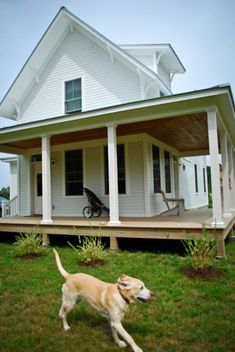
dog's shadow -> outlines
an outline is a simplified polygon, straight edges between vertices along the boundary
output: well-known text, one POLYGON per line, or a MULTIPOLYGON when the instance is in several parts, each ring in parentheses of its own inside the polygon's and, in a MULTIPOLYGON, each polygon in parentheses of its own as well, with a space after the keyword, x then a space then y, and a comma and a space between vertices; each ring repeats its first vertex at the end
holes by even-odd
MULTIPOLYGON (((93 329, 100 330, 102 334, 106 334, 110 335, 110 326, 107 318, 103 317, 91 307, 84 303, 80 303, 68 316, 68 321, 74 331, 77 327, 80 331, 83 326, 87 331, 87 329, 92 331, 93 329)), ((122 323, 128 331, 128 332, 133 333, 143 332, 143 328, 142 324, 137 321, 132 321, 128 320, 122 323)))

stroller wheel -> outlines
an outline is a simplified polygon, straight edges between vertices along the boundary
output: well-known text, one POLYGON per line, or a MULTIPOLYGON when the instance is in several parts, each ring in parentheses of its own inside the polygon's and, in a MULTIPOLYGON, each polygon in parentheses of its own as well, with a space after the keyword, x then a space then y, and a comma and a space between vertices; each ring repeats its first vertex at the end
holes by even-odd
POLYGON ((87 218, 91 218, 93 215, 92 208, 89 206, 87 206, 83 208, 83 216, 87 218))
POLYGON ((95 217, 99 217, 100 216, 102 211, 100 207, 99 209, 98 207, 94 210, 93 211, 93 216, 95 217))

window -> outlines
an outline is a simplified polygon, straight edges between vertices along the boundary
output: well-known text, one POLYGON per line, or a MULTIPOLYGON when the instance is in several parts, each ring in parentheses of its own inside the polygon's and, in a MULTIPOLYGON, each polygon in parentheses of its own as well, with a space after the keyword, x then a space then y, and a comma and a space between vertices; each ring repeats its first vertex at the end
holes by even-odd
POLYGON ((153 169, 153 177, 154 193, 159 193, 161 188, 160 168, 160 154, 159 147, 153 145, 152 148, 153 169))
POLYGON ((37 176, 37 197, 41 197, 42 195, 42 173, 38 173, 37 176))
POLYGON ((75 150, 71 151, 66 151, 65 154, 65 192, 66 196, 73 196, 82 195, 83 193, 83 165, 82 150, 75 150))
POLYGON ((160 89, 160 97, 161 97, 165 96, 164 91, 163 93, 160 89))
POLYGON ((81 79, 75 79, 77 80, 73 80, 66 82, 65 83, 65 111, 66 113, 70 113, 76 111, 81 111, 82 106, 81 103, 82 102, 81 97, 81 79))
POLYGON ((171 193, 171 172, 170 157, 170 153, 168 151, 164 151, 164 155, 165 171, 165 185, 166 193, 171 193))
POLYGON ((203 181, 204 191, 206 194, 206 170, 207 169, 203 168, 203 181))
POLYGON ((198 165, 194 164, 194 169, 195 183, 195 192, 198 193, 198 173, 197 166, 198 165))
MULTIPOLYGON (((118 176, 118 193, 121 194, 125 194, 126 192, 126 187, 125 168, 125 151, 124 144, 118 144, 117 147, 117 156, 118 176)), ((109 194, 109 184, 108 165, 108 148, 106 145, 104 148, 104 154, 105 182, 105 194, 109 194)))

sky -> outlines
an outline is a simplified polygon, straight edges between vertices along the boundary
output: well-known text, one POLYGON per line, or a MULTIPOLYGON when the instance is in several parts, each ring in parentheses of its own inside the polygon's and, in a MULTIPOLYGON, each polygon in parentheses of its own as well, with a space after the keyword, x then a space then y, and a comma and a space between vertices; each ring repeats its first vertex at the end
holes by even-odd
MULTIPOLYGON (((182 75, 175 75, 172 86, 173 93, 178 93, 206 88, 225 83, 230 83, 234 95, 235 92, 235 0, 229 0, 106 0, 0 0, 0 102, 4 96, 40 39, 61 7, 64 6, 78 17, 116 44, 155 44, 170 43, 186 69, 186 73, 182 75)), ((0 162, 0 189, 9 185, 9 168, 7 164, 0 162)), ((11 125, 11 120, 0 117, 0 128, 11 125)), ((0 158, 8 155, 0 154, 0 158)))

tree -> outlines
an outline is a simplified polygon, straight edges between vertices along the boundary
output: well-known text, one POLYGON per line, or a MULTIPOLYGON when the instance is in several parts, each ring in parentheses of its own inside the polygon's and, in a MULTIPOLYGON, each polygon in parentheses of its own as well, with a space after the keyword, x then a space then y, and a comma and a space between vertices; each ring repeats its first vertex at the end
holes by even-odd
POLYGON ((0 196, 6 199, 9 199, 10 195, 10 187, 3 187, 0 191, 0 196))

